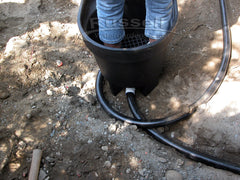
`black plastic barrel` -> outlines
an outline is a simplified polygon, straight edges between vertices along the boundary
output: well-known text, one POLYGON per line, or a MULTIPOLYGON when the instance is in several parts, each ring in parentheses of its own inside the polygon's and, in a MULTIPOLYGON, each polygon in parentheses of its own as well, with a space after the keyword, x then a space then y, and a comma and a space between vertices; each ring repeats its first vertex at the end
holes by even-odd
POLYGON ((86 45, 94 55, 97 62, 104 77, 110 84, 111 92, 115 95, 119 93, 124 88, 135 88, 141 91, 145 95, 151 92, 157 84, 166 60, 166 49, 168 44, 172 37, 177 21, 178 16, 177 1, 173 0, 174 9, 170 28, 164 37, 148 45, 148 38, 144 36, 145 6, 145 0, 126 0, 124 10, 124 24, 126 36, 122 42, 122 48, 112 48, 104 46, 102 42, 99 40, 98 33, 98 23, 96 9, 96 0, 82 0, 80 6, 78 17, 78 25, 86 45))

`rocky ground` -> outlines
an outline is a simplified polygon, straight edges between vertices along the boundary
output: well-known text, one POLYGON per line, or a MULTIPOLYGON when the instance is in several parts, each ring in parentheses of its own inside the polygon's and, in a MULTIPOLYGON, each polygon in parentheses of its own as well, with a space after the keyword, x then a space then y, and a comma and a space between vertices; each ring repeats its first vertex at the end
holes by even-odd
MULTIPOLYGON (((76 23, 79 0, 0 0, 0 138, 0 179, 27 179, 31 162, 33 149, 40 148, 43 152, 40 170, 40 179, 159 179, 240 179, 239 175, 226 171, 217 169, 188 159, 173 149, 158 142, 136 126, 125 124, 109 117, 100 106, 96 99, 95 90, 95 79, 99 68, 96 63, 94 57, 84 44, 76 23)), ((219 68, 222 52, 222 36, 220 14, 218 1, 207 1, 199 0, 191 1, 179 0, 179 21, 172 41, 168 47, 168 61, 166 70, 157 87, 146 98, 138 93, 137 98, 141 111, 149 118, 159 118, 173 113, 196 100, 208 86, 219 68)), ((222 86, 209 103, 202 105, 191 118, 176 125, 159 129, 164 132, 170 137, 180 140, 185 144, 198 150, 240 164, 239 152, 240 148, 239 138, 240 134, 240 68, 239 64, 240 50, 240 17, 240 0, 231 0, 229 8, 233 42, 232 60, 229 67, 229 71, 222 86)), ((106 95, 111 104, 121 112, 129 113, 123 91, 116 97, 112 96, 106 86, 106 95)))

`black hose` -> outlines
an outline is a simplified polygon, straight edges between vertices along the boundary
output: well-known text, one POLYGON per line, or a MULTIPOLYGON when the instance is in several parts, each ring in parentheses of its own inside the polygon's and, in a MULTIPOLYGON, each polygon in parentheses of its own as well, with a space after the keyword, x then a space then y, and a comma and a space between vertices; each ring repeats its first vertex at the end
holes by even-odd
POLYGON ((180 120, 188 118, 189 116, 193 114, 194 111, 192 109, 191 113, 189 109, 185 112, 178 113, 165 118, 157 119, 149 121, 144 121, 142 122, 130 117, 126 116, 125 115, 118 112, 111 107, 106 99, 103 94, 103 83, 104 79, 101 73, 101 71, 99 71, 99 72, 96 79, 96 92, 98 100, 102 106, 103 108, 110 116, 122 121, 130 124, 134 124, 142 127, 149 128, 165 126, 180 121, 180 120))
MULTIPOLYGON (((151 129, 143 129, 147 132, 160 142, 170 146, 174 148, 185 155, 189 158, 199 162, 206 163, 204 164, 210 165, 214 167, 226 170, 232 171, 232 172, 240 174, 240 168, 238 165, 225 161, 209 155, 205 154, 204 154, 193 149, 188 147, 186 147, 175 142, 171 139, 171 140, 164 135, 157 132, 157 130, 151 129)), ((139 120, 145 120, 145 118, 138 109, 137 106, 135 99, 135 95, 132 93, 127 93, 127 98, 130 109, 134 117, 139 120)))
POLYGON ((207 164, 215 167, 224 169, 240 174, 240 167, 236 165, 223 161, 211 156, 200 153, 190 148, 179 145, 160 134, 156 131, 150 128, 168 125, 190 117, 197 109, 198 106, 209 101, 214 95, 217 91, 224 79, 227 72, 231 56, 231 50, 232 46, 231 41, 231 35, 227 17, 225 0, 219 0, 220 4, 222 18, 223 40, 224 45, 221 64, 218 72, 214 79, 210 85, 200 98, 189 106, 188 109, 183 112, 179 113, 163 118, 159 119, 155 119, 147 121, 140 113, 137 108, 135 101, 135 97, 132 95, 127 95, 130 108, 135 118, 128 117, 118 112, 111 107, 108 103, 104 96, 103 89, 103 83, 104 79, 100 71, 97 76, 96 83, 96 91, 97 97, 100 103, 106 112, 111 116, 117 119, 128 123, 137 125, 143 128, 152 135, 159 141, 169 145, 174 148, 188 156, 190 158, 207 164))
POLYGON ((207 103, 214 95, 217 91, 221 85, 227 73, 227 72, 231 57, 232 47, 231 33, 228 21, 226 9, 226 4, 225 0, 219 0, 221 12, 222 25, 223 35, 223 48, 222 59, 219 70, 214 79, 203 95, 191 105, 192 108, 197 107, 202 104, 207 103))

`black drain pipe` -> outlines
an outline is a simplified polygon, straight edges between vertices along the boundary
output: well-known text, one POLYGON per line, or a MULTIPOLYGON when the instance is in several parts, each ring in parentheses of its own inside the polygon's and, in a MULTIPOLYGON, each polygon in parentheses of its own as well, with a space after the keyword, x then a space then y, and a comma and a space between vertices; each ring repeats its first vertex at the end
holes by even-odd
MULTIPOLYGON (((170 146, 174 148, 178 151, 182 153, 187 157, 193 160, 204 163, 213 167, 231 171, 235 173, 236 173, 240 174, 240 167, 236 164, 231 163, 203 153, 197 151, 191 148, 181 145, 173 140, 162 134, 158 132, 154 129, 143 129, 151 135, 157 140, 162 143, 170 146)), ((129 106, 134 117, 139 120, 145 120, 145 117, 139 112, 135 99, 135 95, 132 93, 127 93, 127 98, 129 106)))
POLYGON ((187 118, 191 116, 197 109, 198 106, 209 101, 214 95, 217 91, 224 79, 227 72, 229 63, 231 58, 231 52, 232 46, 230 29, 227 17, 226 8, 226 4, 225 0, 219 0, 222 18, 223 41, 224 45, 221 64, 218 72, 211 84, 200 98, 189 106, 188 109, 183 112, 169 116, 164 118, 152 120, 147 120, 142 116, 137 107, 135 99, 135 94, 131 92, 127 94, 128 103, 134 118, 129 117, 122 114, 116 111, 111 107, 106 99, 105 99, 103 91, 103 83, 104 79, 100 71, 99 72, 96 81, 96 91, 97 97, 100 103, 106 112, 111 116, 117 119, 128 123, 137 125, 141 127, 159 141, 172 147, 184 154, 191 159, 197 161, 210 165, 214 167, 223 169, 231 171, 235 173, 240 174, 240 166, 217 158, 212 156, 201 153, 195 150, 188 147, 185 147, 169 139, 164 135, 159 133, 154 129, 150 129, 150 128, 162 126, 171 124, 187 118))

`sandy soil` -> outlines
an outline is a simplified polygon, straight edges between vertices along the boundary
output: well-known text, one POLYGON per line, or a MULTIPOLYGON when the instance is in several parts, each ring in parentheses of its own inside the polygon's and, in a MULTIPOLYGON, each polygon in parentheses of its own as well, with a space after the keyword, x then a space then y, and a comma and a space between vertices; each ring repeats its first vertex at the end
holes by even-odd
MULTIPOLYGON (((157 142, 142 130, 133 125, 124 124, 109 117, 100 106, 96 99, 95 90, 95 79, 98 69, 94 57, 84 44, 76 23, 79 0, 0 0, 0 131, 0 179, 27 179, 31 162, 33 148, 43 149, 42 159, 40 169, 41 175, 40 179, 183 179, 240 179, 239 175, 226 171, 217 169, 188 159, 171 148, 157 142), (60 60, 63 66, 58 66, 60 60)), ((222 52, 222 36, 220 15, 218 1, 193 0, 193 1, 179 0, 179 20, 176 32, 168 48, 168 61, 165 73, 160 80, 159 85, 146 98, 138 93, 138 101, 141 111, 149 118, 163 117, 178 111, 183 107, 195 101, 206 89, 219 68, 222 52)), ((232 0, 229 8, 233 41, 232 60, 225 80, 218 92, 208 103, 200 107, 196 113, 189 119, 175 125, 161 129, 168 135, 181 141, 185 144, 206 153, 240 164, 240 101, 240 67, 239 63, 240 53, 240 17, 240 0, 232 0)), ((114 97, 106 90, 107 97, 113 106, 120 111, 128 113, 124 92, 114 97)))

